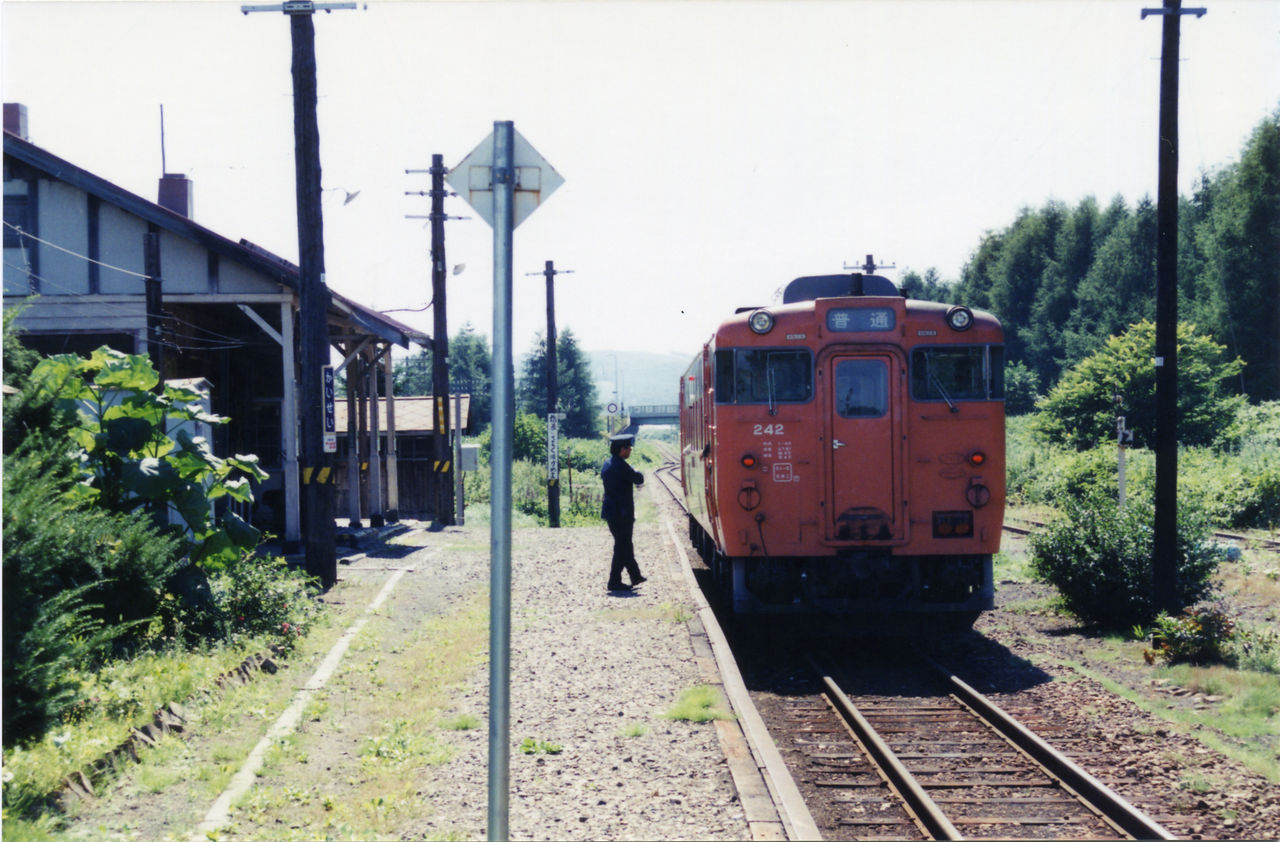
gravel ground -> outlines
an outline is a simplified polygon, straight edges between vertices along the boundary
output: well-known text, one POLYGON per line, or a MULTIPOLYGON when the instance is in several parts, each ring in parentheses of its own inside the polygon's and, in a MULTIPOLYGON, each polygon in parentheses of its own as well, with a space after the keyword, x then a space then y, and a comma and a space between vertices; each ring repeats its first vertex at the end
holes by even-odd
MULTIPOLYGON (((647 582, 631 595, 609 595, 605 589, 612 541, 606 527, 516 530, 513 537, 511 694, 510 833, 517 839, 736 839, 750 837, 714 726, 661 718, 682 692, 701 681, 686 623, 693 608, 659 525, 639 524, 635 536, 637 555, 647 582), (563 746, 559 754, 522 754, 518 745, 526 738, 563 746)), ((471 838, 484 838, 487 812, 487 728, 448 734, 459 752, 454 760, 437 770, 426 794, 435 811, 420 829, 424 836, 459 830, 471 838)), ((488 677, 479 675, 457 704, 465 710, 488 711, 488 677)))

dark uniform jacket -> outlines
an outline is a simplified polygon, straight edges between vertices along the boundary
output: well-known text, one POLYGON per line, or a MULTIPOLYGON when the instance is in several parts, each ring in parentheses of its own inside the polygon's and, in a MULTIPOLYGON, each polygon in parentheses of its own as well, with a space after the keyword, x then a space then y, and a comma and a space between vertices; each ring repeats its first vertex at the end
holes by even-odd
POLYGON ((604 488, 602 510, 602 518, 611 522, 616 521, 629 522, 635 519, 634 510, 633 487, 643 484, 643 474, 633 468, 621 456, 611 456, 604 462, 601 473, 604 488))

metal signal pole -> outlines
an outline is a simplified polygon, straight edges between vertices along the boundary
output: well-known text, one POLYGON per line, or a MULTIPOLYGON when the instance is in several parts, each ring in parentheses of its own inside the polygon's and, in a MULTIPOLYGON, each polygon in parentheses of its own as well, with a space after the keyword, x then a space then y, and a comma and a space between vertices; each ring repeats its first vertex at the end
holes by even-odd
MULTIPOLYGON (((555 270, 553 261, 547 260, 543 273, 527 273, 527 275, 543 274, 546 280, 547 312, 547 345, 546 364, 547 386, 547 404, 549 436, 558 436, 558 418, 552 418, 558 411, 558 382, 557 337, 555 320, 554 279, 557 274, 571 273, 575 270, 555 270)), ((558 447, 552 447, 553 442, 549 442, 548 455, 548 507, 550 528, 560 527, 560 504, 558 466, 558 447)))
POLYGON ((329 361, 327 310, 330 296, 325 281, 317 96, 314 11, 357 8, 356 3, 315 3, 308 0, 294 0, 282 4, 241 6, 242 13, 276 11, 289 15, 291 32, 299 263, 300 403, 303 513, 306 521, 304 541, 307 572, 327 588, 336 584, 335 510, 336 506, 332 457, 324 451, 322 367, 329 361))
POLYGON ((1178 109, 1180 21, 1183 14, 1205 15, 1205 8, 1181 9, 1181 0, 1165 0, 1162 9, 1142 9, 1141 19, 1151 15, 1163 15, 1160 85, 1158 182, 1157 200, 1156 391, 1155 445, 1156 459, 1153 570, 1153 596, 1156 609, 1170 611, 1176 609, 1177 595, 1177 223, 1178 109))

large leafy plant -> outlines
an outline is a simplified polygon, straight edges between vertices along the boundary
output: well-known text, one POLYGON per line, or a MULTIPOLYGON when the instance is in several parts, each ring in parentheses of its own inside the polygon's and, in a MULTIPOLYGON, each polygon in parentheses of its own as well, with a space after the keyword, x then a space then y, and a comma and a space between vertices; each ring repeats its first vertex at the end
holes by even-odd
POLYGON ((229 508, 214 505, 223 498, 249 504, 253 500, 252 483, 266 479, 255 455, 238 455, 226 458, 215 456, 206 438, 192 434, 193 422, 219 426, 229 420, 203 409, 200 392, 166 383, 161 389, 159 376, 147 356, 122 353, 103 346, 86 359, 70 354, 52 356, 38 363, 32 373, 32 387, 52 393, 60 407, 77 412, 79 423, 70 434, 79 451, 81 480, 73 493, 116 512, 147 510, 162 524, 170 507, 177 512, 189 531, 190 557, 208 571, 218 571, 257 545, 261 534, 229 508))

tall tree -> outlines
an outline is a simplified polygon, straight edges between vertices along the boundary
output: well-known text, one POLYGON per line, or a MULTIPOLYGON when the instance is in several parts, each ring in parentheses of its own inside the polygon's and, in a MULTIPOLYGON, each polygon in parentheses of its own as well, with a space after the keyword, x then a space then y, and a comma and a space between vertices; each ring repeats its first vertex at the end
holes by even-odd
MULTIPOLYGON (((556 337, 559 411, 566 414, 561 430, 563 435, 574 437, 590 437, 599 433, 599 400, 591 373, 589 361, 577 346, 576 339, 570 329, 565 329, 556 337)), ((546 339, 540 332, 521 365, 517 393, 517 402, 521 411, 545 418, 548 412, 547 402, 546 339)))
POLYGON ((560 410, 566 414, 564 429, 567 436, 586 438, 596 436, 600 431, 599 401, 594 379, 591 374, 589 361, 578 346, 571 330, 565 329, 558 337, 557 346, 558 368, 560 372, 559 389, 560 410))
POLYGON ((1197 227, 1193 243, 1204 256, 1203 273, 1195 289, 1196 313, 1233 354, 1238 354, 1246 361, 1241 388, 1254 400, 1280 399, 1280 285, 1280 110, 1275 111, 1253 131, 1239 162, 1224 169, 1215 179, 1206 199, 1208 205, 1206 217, 1197 227))

